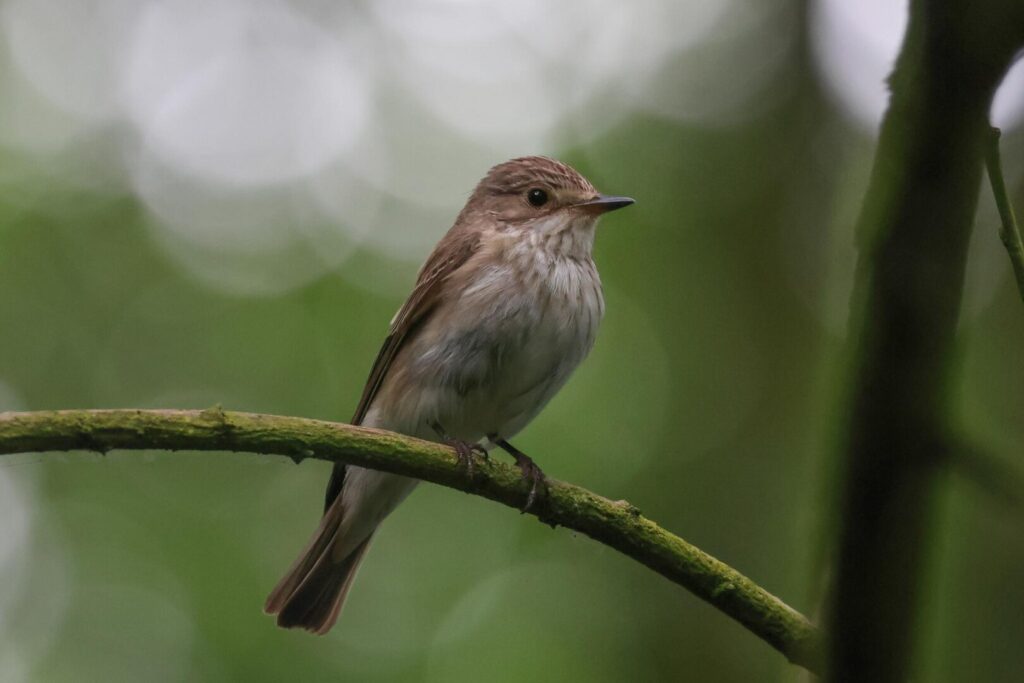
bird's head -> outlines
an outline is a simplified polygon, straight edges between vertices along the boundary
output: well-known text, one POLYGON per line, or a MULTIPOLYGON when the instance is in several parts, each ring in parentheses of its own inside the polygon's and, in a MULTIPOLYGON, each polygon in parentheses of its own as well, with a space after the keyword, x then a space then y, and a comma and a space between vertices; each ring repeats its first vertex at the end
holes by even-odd
POLYGON ((598 218, 605 213, 635 203, 632 198, 601 194, 591 183, 572 167, 554 159, 538 156, 532 156, 513 159, 493 167, 478 185, 466 205, 462 218, 468 220, 479 219, 496 226, 498 230, 538 236, 555 236, 570 232, 591 237, 598 218))

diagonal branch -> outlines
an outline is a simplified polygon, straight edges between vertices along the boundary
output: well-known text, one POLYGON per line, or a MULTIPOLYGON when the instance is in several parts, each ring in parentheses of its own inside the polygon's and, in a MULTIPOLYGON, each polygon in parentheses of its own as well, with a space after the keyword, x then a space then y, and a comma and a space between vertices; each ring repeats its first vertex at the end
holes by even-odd
MULTIPOLYGON (((201 411, 169 410, 80 410, 0 413, 0 454, 47 451, 137 449, 237 451, 288 456, 297 462, 307 458, 336 461, 409 476, 481 496, 519 509, 524 503, 529 490, 516 469, 497 463, 480 463, 471 479, 447 447, 379 430, 301 418, 224 411, 217 407, 201 411)), ((805 617, 737 571, 642 516, 637 508, 625 501, 612 501, 571 484, 550 480, 549 495, 536 502, 530 512, 546 523, 571 528, 619 551, 682 586, 725 613, 787 657, 792 662, 812 671, 820 671, 821 642, 817 630, 805 617)))

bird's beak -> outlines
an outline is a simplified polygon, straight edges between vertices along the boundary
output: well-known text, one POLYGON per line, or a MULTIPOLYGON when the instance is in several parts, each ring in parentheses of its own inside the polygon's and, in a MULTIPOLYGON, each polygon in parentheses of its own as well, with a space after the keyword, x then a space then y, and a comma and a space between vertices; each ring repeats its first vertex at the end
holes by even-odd
POLYGON ((605 213, 634 204, 635 202, 632 198, 620 196, 613 196, 601 194, 594 198, 577 204, 575 206, 594 213, 605 213))

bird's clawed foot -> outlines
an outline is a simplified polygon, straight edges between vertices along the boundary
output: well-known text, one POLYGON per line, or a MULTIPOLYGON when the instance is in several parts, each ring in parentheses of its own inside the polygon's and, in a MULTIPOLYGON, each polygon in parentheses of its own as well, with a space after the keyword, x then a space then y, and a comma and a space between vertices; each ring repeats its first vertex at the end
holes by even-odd
POLYGON ((431 425, 442 441, 446 445, 453 449, 460 466, 464 469, 470 479, 475 475, 475 465, 473 456, 474 452, 478 453, 485 461, 490 457, 486 449, 478 443, 471 443, 465 440, 452 437, 448 435, 440 424, 435 422, 431 425))
POLYGON ((523 478, 527 480, 530 484, 530 490, 526 502, 521 510, 522 514, 528 512, 537 498, 538 487, 543 488, 545 495, 547 491, 547 482, 546 477, 543 472, 530 457, 520 453, 516 458, 516 463, 522 473, 523 478))
POLYGON ((547 479, 540 467, 528 456, 520 451, 503 439, 489 437, 493 443, 501 448, 514 457, 516 464, 521 471, 523 479, 531 485, 526 502, 521 509, 522 514, 528 512, 536 500, 539 488, 546 496, 547 490, 547 479))
POLYGON ((452 438, 445 438, 444 443, 453 448, 460 465, 464 468, 469 478, 473 478, 475 473, 474 452, 480 455, 485 460, 489 459, 488 453, 484 447, 479 444, 469 442, 464 440, 452 438))

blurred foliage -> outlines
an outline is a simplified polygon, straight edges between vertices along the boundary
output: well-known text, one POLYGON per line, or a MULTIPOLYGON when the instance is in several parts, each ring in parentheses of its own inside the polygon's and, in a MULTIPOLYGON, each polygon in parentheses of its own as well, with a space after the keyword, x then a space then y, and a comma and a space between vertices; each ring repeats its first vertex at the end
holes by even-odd
MULTIPOLYGON (((796 670, 742 628, 673 585, 604 547, 475 498, 425 484, 390 518, 374 543, 339 625, 325 638, 278 630, 259 610, 266 593, 306 540, 318 514, 329 466, 242 454, 11 456, 0 467, 0 671, 1 681, 250 681, 795 680, 796 670)), ((734 566, 805 613, 815 613, 830 525, 832 445, 853 260, 852 227, 874 144, 825 98, 803 47, 787 61, 780 92, 765 109, 715 125, 678 123, 638 112, 591 142, 549 151, 574 164, 603 190, 635 196, 638 206, 603 220, 596 248, 609 313, 593 353, 566 388, 516 442, 552 475, 634 503, 659 523, 734 566)), ((415 264, 358 251, 335 271, 284 293, 233 295, 204 284, 167 256, 144 208, 117 183, 68 183, 58 156, 41 160, 0 150, 0 410, 87 407, 224 407, 341 420, 348 419, 388 322, 414 277, 415 264), (381 288, 374 277, 405 284, 381 288)), ((1023 667, 1024 546, 1019 517, 954 478, 944 492, 920 641, 920 681, 1014 681, 1023 667)), ((963 323, 962 426, 995 454, 1019 466, 1024 428, 1024 318, 995 231, 996 219, 986 194, 975 239, 963 323)), ((1011 183, 1019 177, 1021 140, 1008 130, 1003 147, 1011 183)), ((431 216, 430 225, 409 227, 438 235, 448 226, 431 216)), ((788 31, 806 29, 794 11, 788 31)))

